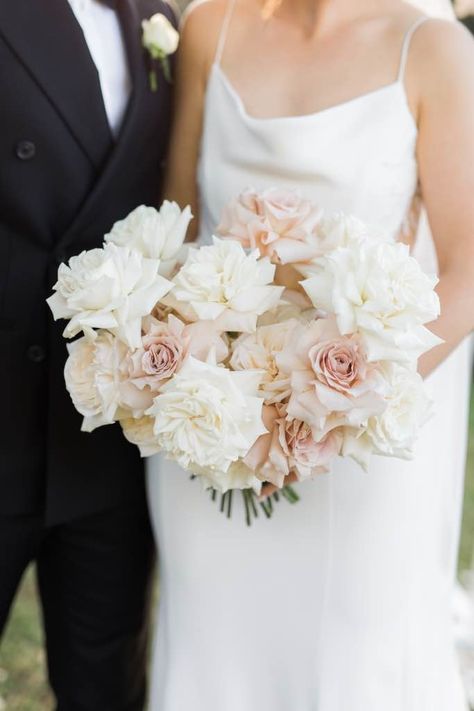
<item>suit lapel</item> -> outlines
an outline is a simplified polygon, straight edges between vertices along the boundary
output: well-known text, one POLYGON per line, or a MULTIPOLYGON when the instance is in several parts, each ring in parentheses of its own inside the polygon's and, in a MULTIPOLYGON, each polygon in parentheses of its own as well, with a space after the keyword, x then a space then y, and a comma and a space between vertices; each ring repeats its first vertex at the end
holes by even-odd
POLYGON ((93 218, 94 213, 98 208, 105 189, 112 179, 114 175, 123 173, 129 160, 133 160, 134 137, 140 130, 140 121, 147 120, 146 115, 147 97, 151 92, 148 81, 147 57, 141 43, 141 22, 134 0, 117 0, 117 8, 124 38, 132 81, 132 92, 116 145, 110 154, 104 168, 98 178, 93 190, 85 201, 81 209, 60 241, 61 246, 65 248, 73 241, 76 234, 81 231, 81 226, 89 223, 93 218))
POLYGON ((74 16, 67 0, 49 0, 45 3, 34 0, 11 0, 0 3, 0 34, 47 96, 69 128, 72 134, 97 169, 101 168, 112 145, 112 137, 107 119, 97 70, 91 57, 82 31, 74 16))

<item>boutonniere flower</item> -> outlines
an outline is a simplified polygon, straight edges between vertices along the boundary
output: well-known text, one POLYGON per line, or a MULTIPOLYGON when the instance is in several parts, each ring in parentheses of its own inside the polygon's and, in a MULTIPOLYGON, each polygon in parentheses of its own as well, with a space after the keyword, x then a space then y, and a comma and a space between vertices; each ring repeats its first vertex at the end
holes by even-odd
MULTIPOLYGON (((143 45, 150 55, 152 59, 160 62, 165 77, 167 81, 171 82, 171 76, 169 56, 176 52, 179 42, 179 34, 163 13, 157 13, 147 20, 142 20, 142 41, 143 45)), ((152 68, 150 72, 150 84, 152 91, 157 91, 157 78, 155 70, 152 68)))

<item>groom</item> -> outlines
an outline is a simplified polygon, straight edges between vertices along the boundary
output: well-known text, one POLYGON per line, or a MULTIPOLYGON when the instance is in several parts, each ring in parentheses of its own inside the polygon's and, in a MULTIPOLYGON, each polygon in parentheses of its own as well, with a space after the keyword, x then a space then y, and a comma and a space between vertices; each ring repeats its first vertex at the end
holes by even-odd
POLYGON ((112 224, 140 204, 157 204, 170 120, 170 86, 157 63, 157 90, 152 92, 149 81, 150 59, 141 43, 141 21, 160 11, 175 25, 175 16, 169 4, 158 0, 10 0, 0 3, 0 366, 2 403, 0 421, 0 628, 2 632, 22 575, 31 560, 36 563, 47 645, 49 677, 60 711, 135 711, 144 707, 148 603, 153 555, 152 540, 145 499, 143 468, 136 449, 127 444, 118 427, 103 428, 91 434, 80 433, 81 422, 70 401, 62 379, 67 350, 61 335, 65 323, 54 323, 46 305, 59 265, 83 250, 98 247, 112 224))

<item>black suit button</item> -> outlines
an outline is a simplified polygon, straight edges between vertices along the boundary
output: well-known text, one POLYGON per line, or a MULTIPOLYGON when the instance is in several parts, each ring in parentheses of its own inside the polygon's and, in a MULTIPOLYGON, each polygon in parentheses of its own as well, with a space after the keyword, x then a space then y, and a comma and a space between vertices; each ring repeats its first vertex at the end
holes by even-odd
POLYGON ((46 358, 46 354, 45 350, 42 346, 38 345, 31 345, 27 351, 27 356, 30 361, 36 363, 42 363, 46 358))
POLYGON ((31 141, 27 140, 22 140, 17 144, 16 149, 16 154, 19 159, 24 161, 31 160, 36 154, 36 148, 35 144, 31 141))

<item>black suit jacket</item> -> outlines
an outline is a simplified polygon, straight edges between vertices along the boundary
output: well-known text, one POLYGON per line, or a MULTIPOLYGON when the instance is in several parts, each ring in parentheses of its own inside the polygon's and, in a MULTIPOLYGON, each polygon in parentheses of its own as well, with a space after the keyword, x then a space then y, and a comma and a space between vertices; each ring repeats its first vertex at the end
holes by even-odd
POLYGON ((132 77, 133 92, 119 137, 114 140, 109 129, 97 73, 82 32, 66 0, 0 0, 0 513, 13 514, 44 510, 48 523, 56 523, 101 510, 143 493, 143 467, 136 449, 127 443, 117 425, 103 428, 91 434, 80 433, 81 419, 72 406, 62 378, 67 346, 61 334, 66 322, 54 323, 45 301, 55 281, 58 265, 80 251, 98 246, 111 225, 141 203, 157 204, 170 120, 170 87, 157 64, 158 90, 154 94, 149 87, 149 59, 141 44, 141 20, 161 11, 175 24, 175 15, 168 3, 157 0, 116 0, 132 77))

